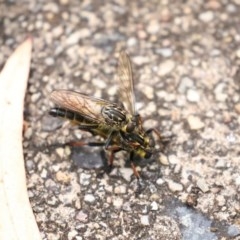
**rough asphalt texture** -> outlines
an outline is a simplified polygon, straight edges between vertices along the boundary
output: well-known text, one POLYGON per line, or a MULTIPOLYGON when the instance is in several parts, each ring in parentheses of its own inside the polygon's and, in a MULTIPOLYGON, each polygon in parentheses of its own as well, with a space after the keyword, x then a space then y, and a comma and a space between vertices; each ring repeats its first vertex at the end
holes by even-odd
POLYGON ((67 0, 51 1, 10 1, 0 2, 0 65, 2 66, 14 48, 29 35, 34 37, 34 49, 25 108, 25 119, 29 125, 23 140, 26 163, 29 196, 43 239, 240 239, 240 134, 240 4, 240 0, 178 1, 128 1, 124 0, 106 1, 71 1, 67 0), (51 105, 48 96, 53 89, 69 89, 110 100, 116 100, 117 88, 115 81, 118 54, 121 49, 126 49, 132 59, 135 83, 136 105, 145 121, 144 127, 157 127, 164 135, 169 133, 174 136, 162 154, 150 162, 141 164, 138 168, 142 177, 141 183, 142 189, 138 192, 138 185, 131 169, 124 165, 127 155, 121 153, 116 156, 115 167, 110 176, 93 168, 101 165, 100 149, 94 148, 71 149, 62 144, 74 140, 95 140, 90 135, 65 124, 61 120, 50 117, 47 113, 51 105))

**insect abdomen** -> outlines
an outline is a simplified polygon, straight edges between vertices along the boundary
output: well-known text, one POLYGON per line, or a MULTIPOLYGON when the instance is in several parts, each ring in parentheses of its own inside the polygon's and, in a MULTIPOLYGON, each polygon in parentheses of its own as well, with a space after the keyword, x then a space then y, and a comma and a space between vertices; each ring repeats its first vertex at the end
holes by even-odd
POLYGON ((59 117, 67 119, 71 121, 78 122, 84 122, 85 118, 79 114, 72 111, 67 110, 63 108, 59 108, 55 107, 57 108, 51 108, 49 112, 50 115, 54 117, 59 117))

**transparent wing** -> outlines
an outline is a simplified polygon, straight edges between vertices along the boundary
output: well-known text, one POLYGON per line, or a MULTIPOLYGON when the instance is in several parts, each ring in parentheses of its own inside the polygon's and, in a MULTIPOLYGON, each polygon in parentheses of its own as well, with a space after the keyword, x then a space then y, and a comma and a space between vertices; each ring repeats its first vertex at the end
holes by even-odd
POLYGON ((132 69, 130 59, 128 55, 124 52, 122 51, 120 54, 119 61, 118 70, 117 72, 119 84, 119 96, 124 105, 125 109, 130 113, 133 115, 135 114, 135 97, 134 95, 132 69))
POLYGON ((110 104, 109 102, 102 99, 100 99, 88 96, 78 92, 65 90, 56 90, 51 93, 50 98, 53 102, 61 107, 78 113, 90 120, 92 120, 98 123, 106 123, 104 118, 101 113, 102 109, 102 107, 110 104))

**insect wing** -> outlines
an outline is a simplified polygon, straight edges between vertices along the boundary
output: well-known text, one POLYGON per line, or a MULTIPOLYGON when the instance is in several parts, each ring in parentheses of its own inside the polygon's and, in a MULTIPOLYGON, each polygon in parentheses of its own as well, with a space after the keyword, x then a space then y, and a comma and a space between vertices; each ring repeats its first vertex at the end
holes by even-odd
POLYGON ((105 123, 105 120, 101 113, 102 109, 102 107, 107 105, 110 103, 104 100, 92 97, 74 91, 62 90, 56 90, 51 93, 50 98, 53 102, 63 108, 76 112, 81 115, 85 117, 85 118, 98 123, 105 123))
POLYGON ((127 111, 133 115, 135 114, 135 99, 133 85, 133 79, 131 63, 129 57, 125 52, 121 52, 120 55, 119 59, 118 72, 117 70, 119 85, 119 95, 127 111))

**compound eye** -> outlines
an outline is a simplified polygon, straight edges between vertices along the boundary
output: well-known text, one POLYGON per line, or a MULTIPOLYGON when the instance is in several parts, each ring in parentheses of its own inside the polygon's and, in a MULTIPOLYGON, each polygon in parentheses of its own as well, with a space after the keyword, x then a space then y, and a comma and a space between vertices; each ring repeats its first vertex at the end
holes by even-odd
POLYGON ((132 123, 134 122, 129 122, 127 125, 126 130, 128 133, 132 132, 134 130, 135 126, 136 125, 132 123))

